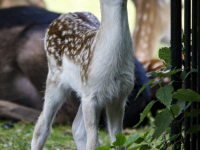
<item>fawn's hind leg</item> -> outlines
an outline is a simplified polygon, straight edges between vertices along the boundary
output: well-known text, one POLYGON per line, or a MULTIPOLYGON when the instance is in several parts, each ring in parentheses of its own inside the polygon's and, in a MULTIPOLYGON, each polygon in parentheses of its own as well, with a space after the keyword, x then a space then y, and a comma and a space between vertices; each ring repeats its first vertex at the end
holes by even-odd
POLYGON ((47 82, 45 94, 45 100, 43 110, 41 114, 35 127, 31 144, 31 149, 34 150, 42 150, 46 141, 46 140, 49 135, 51 131, 52 123, 56 114, 58 110, 66 99, 65 95, 66 97, 65 91, 62 86, 58 83, 56 83, 48 82, 48 78, 47 81, 47 82))
POLYGON ((87 135, 86 132, 84 120, 83 115, 82 108, 82 104, 80 104, 79 109, 74 120, 72 127, 73 137, 74 139, 78 150, 86 150, 87 135))

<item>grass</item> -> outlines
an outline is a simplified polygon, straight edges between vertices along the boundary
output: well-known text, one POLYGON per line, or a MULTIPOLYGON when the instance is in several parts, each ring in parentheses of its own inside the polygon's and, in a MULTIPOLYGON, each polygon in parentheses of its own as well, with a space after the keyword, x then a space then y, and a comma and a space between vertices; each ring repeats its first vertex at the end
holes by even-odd
MULTIPOLYGON (((9 121, 4 121, 0 120, 0 150, 30 150, 30 144, 34 127, 34 126, 35 125, 22 122, 14 123, 14 127, 13 128, 5 129, 1 127, 3 123, 7 122, 9 121)), ((52 128, 52 131, 46 143, 44 150, 76 150, 76 148, 72 135, 71 126, 67 126, 57 125, 52 128)), ((99 132, 99 141, 101 145, 104 145, 109 146, 110 144, 109 136, 106 130, 101 129, 99 132)), ((124 132, 127 137, 132 134, 137 133, 141 134, 141 135, 148 131, 151 132, 153 128, 149 127, 146 127, 135 130, 136 129, 128 129, 124 130, 124 132)))

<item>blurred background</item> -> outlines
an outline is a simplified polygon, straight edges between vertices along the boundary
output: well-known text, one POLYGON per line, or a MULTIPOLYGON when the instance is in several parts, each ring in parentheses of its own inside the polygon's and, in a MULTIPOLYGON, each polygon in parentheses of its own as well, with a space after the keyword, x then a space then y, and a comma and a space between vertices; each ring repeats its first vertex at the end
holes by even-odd
MULTIPOLYGON (((8 108, 7 114, 12 118, 10 111, 9 105, 15 107, 14 105, 19 104, 18 107, 25 106, 41 111, 42 107, 42 100, 47 71, 46 55, 44 49, 43 41, 46 30, 51 22, 57 18, 62 13, 88 11, 93 14, 101 21, 100 7, 99 0, 56 0, 0 0, 0 8, 8 8, 6 9, 0 9, 0 40, 2 41, 0 47, 0 77, 0 99, 5 100, 5 103, 1 101, 0 105, 8 108), (33 7, 12 7, 14 6, 35 6, 33 7), (8 101, 13 103, 7 104, 8 101)), ((130 30, 133 38, 134 54, 139 61, 135 61, 136 71, 136 80, 139 84, 135 86, 136 90, 134 88, 132 95, 133 96, 128 99, 133 101, 136 93, 138 89, 148 81, 146 73, 158 70, 163 67, 163 62, 157 58, 158 52, 158 48, 161 47, 161 43, 170 44, 170 0, 128 0, 128 13, 130 30)), ((65 120, 65 114, 72 114, 70 118, 71 123, 76 112, 77 104, 67 105, 67 107, 62 113, 64 117, 60 120, 65 120)), ((143 103, 140 97, 141 111, 149 101, 148 99, 154 99, 157 86, 151 89, 151 94, 144 94, 143 103), (144 97, 148 95, 148 98, 144 97)), ((30 122, 34 122, 40 112, 33 112, 36 114, 30 122)), ((17 120, 23 120, 20 115, 17 120)), ((137 106, 132 101, 133 107, 137 106)), ((7 116, 4 114, 0 114, 1 116, 7 116)), ((26 110, 31 111, 27 107, 26 110)), ((23 109, 15 109, 19 111, 23 109)), ((130 110, 134 110, 132 107, 130 110)))
MULTIPOLYGON (((101 20, 100 11, 100 7, 99 0, 56 0, 56 3, 55 0, 44 0, 45 4, 47 9, 56 12, 63 13, 79 11, 88 11, 92 13, 100 20, 101 20)), ((134 26, 135 22, 135 6, 134 6, 132 1, 130 0, 128 0, 128 5, 129 21, 131 32, 133 33, 134 26)))
MULTIPOLYGON (((0 0, 0 8, 9 8, 0 10, 0 91, 0 123, 3 129, 0 129, 0 137, 6 137, 9 135, 13 137, 11 140, 4 138, 0 139, 4 144, 0 145, 0 149, 4 149, 9 146, 11 149, 6 148, 6 150, 14 150, 13 145, 18 146, 20 150, 27 149, 30 143, 33 124, 24 124, 24 122, 35 123, 42 109, 45 84, 47 72, 47 63, 43 40, 46 30, 51 22, 61 15, 56 13, 64 13, 82 11, 88 11, 95 15, 101 21, 99 0, 12 0, 0 0), (13 130, 3 130, 7 128, 13 127, 13 123, 2 120, 5 119, 21 121, 23 123, 15 124, 17 131, 20 127, 20 134, 22 141, 18 136, 13 136, 13 130), (36 7, 12 7, 21 5, 32 6, 36 7), (43 9, 37 8, 42 6, 43 9)), ((135 101, 135 97, 141 87, 148 82, 151 78, 147 76, 147 73, 158 70, 163 67, 163 62, 158 59, 158 48, 164 45, 159 43, 163 42, 169 45, 170 41, 170 0, 128 0, 128 8, 129 24, 134 44, 134 53, 139 62, 135 58, 136 84, 129 97, 125 113, 124 128, 132 128, 139 120, 140 114, 149 102, 156 99, 155 93, 159 86, 149 87, 144 90, 135 101)), ((67 101, 60 110, 55 119, 55 124, 71 124, 76 114, 79 105, 79 101, 73 92, 72 94, 71 101, 67 101)), ((75 148, 71 135, 71 131, 67 129, 62 136, 70 134, 70 140, 75 148)), ((59 142, 56 144, 49 143, 49 146, 62 145, 66 142, 59 142)), ((158 108, 154 108, 152 113, 154 117, 156 112, 161 106, 156 107, 158 108)), ((146 119, 143 125, 149 125, 149 119, 146 119)), ((167 84, 170 80, 162 81, 162 85, 167 84)), ((76 149, 69 145, 66 149, 76 149)), ((62 133, 58 133, 55 137, 59 137, 62 133)), ((54 138, 55 133, 54 131, 52 136, 54 138)), ((56 141, 53 138, 52 143, 56 141)), ((62 129, 67 128, 62 126, 62 129)), ((108 141, 108 136, 106 136, 108 141)))

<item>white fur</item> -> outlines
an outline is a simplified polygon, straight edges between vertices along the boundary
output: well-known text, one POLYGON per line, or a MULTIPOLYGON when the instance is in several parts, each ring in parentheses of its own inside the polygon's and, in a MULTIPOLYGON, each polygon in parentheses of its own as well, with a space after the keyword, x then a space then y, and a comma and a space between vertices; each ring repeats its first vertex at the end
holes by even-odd
POLYGON ((102 22, 99 30, 96 35, 91 47, 94 48, 92 60, 88 72, 88 79, 84 83, 81 77, 81 66, 76 64, 64 55, 63 55, 61 67, 56 66, 55 58, 49 55, 47 55, 49 62, 49 71, 46 88, 44 109, 35 128, 31 145, 32 150, 41 150, 50 132, 53 119, 57 111, 65 100, 69 98, 71 90, 76 91, 81 98, 81 104, 78 112, 72 127, 74 139, 78 150, 92 150, 99 145, 98 140, 98 127, 100 112, 102 108, 106 108, 106 110, 108 121, 108 127, 112 142, 115 140, 115 135, 120 132, 122 132, 122 125, 125 103, 128 95, 134 87, 134 73, 133 52, 132 41, 128 25, 127 10, 127 0, 100 0, 101 4, 102 22))

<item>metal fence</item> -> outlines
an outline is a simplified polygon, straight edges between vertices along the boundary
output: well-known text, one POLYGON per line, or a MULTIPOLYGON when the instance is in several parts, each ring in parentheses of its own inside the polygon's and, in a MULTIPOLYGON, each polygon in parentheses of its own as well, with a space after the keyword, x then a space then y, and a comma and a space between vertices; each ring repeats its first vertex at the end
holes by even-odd
MULTIPOLYGON (((184 14, 182 14, 182 0, 171 0, 171 50, 172 68, 182 68, 183 65, 187 73, 193 68, 198 69, 198 73, 193 73, 185 79, 185 88, 194 90, 200 94, 200 66, 200 52, 200 0, 184 0, 184 14), (185 39, 184 43, 185 49, 185 54, 184 63, 182 60, 182 36, 184 33, 185 39), (184 28, 182 31, 182 15, 184 15, 184 28)), ((200 132, 197 134, 187 134, 189 127, 200 123, 200 115, 197 117, 186 117, 183 124, 180 123, 179 126, 180 128, 184 127, 185 131, 185 140, 184 142, 185 146, 185 150, 200 150, 200 132)), ((181 88, 182 84, 180 81, 180 73, 172 75, 172 80, 179 81, 173 83, 174 90, 181 88)), ((200 109, 200 103, 192 102, 191 107, 185 110, 189 112, 195 109, 200 109)), ((171 135, 179 134, 178 127, 172 122, 171 131, 171 135)), ((176 139, 173 144, 175 145, 173 149, 180 150, 182 149, 179 142, 180 139, 176 139)), ((172 103, 176 103, 175 98, 172 103)))

